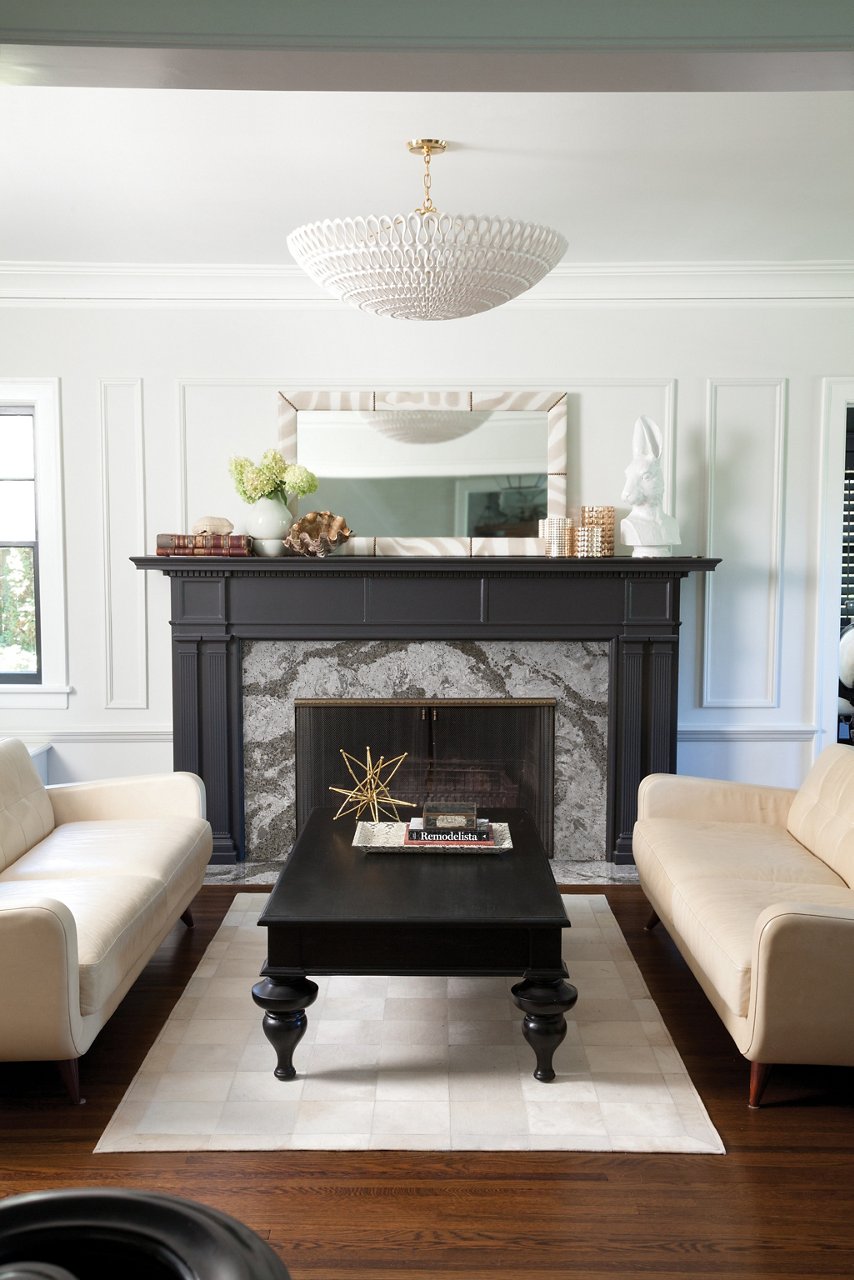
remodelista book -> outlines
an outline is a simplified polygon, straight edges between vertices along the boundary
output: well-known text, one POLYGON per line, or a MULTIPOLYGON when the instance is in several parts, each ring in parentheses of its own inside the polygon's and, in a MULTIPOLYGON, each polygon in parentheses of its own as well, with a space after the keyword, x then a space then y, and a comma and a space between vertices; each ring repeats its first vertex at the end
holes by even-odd
POLYGON ((464 854, 496 854, 513 849, 508 823, 498 822, 490 824, 494 843, 478 843, 473 841, 441 842, 406 841, 407 823, 403 821, 385 821, 375 822, 360 820, 356 822, 353 846, 367 854, 376 853, 426 853, 430 851, 452 855, 456 853, 464 854))
POLYGON ((478 846, 495 847, 494 835, 491 826, 479 830, 462 829, 426 830, 408 826, 404 836, 404 843, 412 845, 429 845, 478 846))

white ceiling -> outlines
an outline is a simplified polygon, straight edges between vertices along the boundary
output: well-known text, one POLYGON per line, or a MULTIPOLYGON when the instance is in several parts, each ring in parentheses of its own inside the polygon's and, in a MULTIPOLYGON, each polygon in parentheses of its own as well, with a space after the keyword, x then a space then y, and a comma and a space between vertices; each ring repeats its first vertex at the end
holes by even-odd
POLYGON ((408 210, 421 201, 420 164, 403 146, 409 136, 446 137, 453 146, 432 164, 435 205, 448 211, 502 214, 550 224, 566 235, 571 263, 854 261, 854 91, 671 93, 334 92, 0 86, 0 262, 188 264, 287 264, 286 234, 294 225, 316 218, 408 210))

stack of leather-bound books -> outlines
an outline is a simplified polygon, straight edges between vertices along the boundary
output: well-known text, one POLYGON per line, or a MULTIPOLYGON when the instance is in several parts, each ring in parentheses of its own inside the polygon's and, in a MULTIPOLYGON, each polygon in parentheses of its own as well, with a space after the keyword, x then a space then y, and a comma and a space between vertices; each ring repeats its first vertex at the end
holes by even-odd
POLYGON ((247 557, 253 555, 253 538, 248 535, 205 533, 207 534, 157 534, 156 539, 156 555, 181 557, 196 556, 221 557, 247 557))

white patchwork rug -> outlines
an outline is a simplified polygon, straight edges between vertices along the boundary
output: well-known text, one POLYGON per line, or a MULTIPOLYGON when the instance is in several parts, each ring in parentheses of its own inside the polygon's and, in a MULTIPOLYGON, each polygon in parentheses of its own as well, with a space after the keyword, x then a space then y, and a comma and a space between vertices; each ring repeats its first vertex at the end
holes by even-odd
POLYGON ((564 933, 565 957, 579 1001, 568 1017, 568 1035, 554 1056, 556 1079, 546 1085, 533 1079, 534 1054, 521 1035, 521 1014, 508 993, 514 979, 371 977, 318 977, 319 996, 308 1012, 308 1028, 294 1055, 297 1079, 283 1083, 274 1078, 275 1054, 261 1031, 261 1013, 249 994, 265 958, 266 931, 255 926, 266 899, 262 894, 240 893, 96 1147, 96 1152, 294 1149, 564 1150, 723 1153, 723 1146, 688 1075, 603 895, 569 895, 564 898, 572 927, 564 933))

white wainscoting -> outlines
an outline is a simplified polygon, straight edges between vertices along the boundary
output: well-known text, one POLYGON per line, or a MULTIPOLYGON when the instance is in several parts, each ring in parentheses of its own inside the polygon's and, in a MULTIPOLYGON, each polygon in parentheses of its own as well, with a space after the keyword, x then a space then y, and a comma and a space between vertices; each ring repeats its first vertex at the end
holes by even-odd
POLYGON ((136 728, 132 726, 116 729, 93 726, 53 731, 49 739, 24 731, 13 735, 21 738, 29 748, 42 781, 48 784, 172 771, 172 729, 169 725, 152 728, 136 728))
MULTIPOLYGON (((662 460, 665 483, 664 509, 679 517, 675 504, 676 447, 675 430, 676 378, 652 379, 604 378, 597 380, 572 380, 567 399, 567 510, 571 512, 584 504, 619 505, 625 468, 632 458, 631 444, 634 421, 640 416, 651 417, 662 430, 663 442, 662 460)), ((630 554, 630 550, 619 543, 619 523, 616 528, 617 554, 630 554)))
POLYGON ((707 415, 707 479, 708 555, 722 557, 720 569, 704 581, 703 708, 756 708, 780 706, 779 655, 783 587, 782 574, 783 531, 785 524, 785 476, 787 385, 785 379, 715 379, 708 382, 707 415))
POLYGON ((680 727, 677 734, 677 771, 682 774, 742 781, 748 780, 759 785, 793 787, 799 786, 810 766, 815 754, 816 728, 812 725, 772 725, 760 723, 698 728, 680 727))
POLYGON ((101 505, 104 548, 103 563, 105 709, 145 709, 148 705, 148 656, 147 583, 143 575, 129 573, 129 558, 147 545, 146 526, 145 458, 142 379, 102 379, 100 383, 101 434, 101 505))

